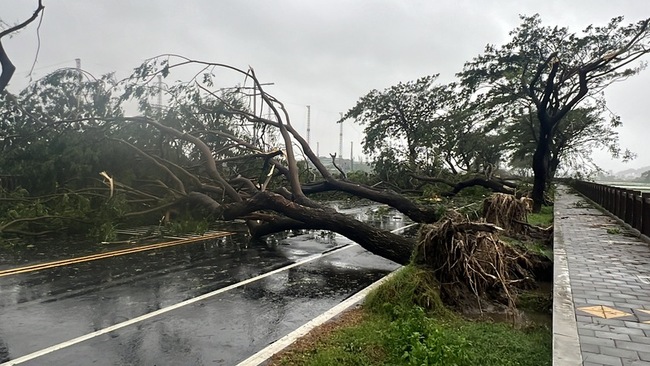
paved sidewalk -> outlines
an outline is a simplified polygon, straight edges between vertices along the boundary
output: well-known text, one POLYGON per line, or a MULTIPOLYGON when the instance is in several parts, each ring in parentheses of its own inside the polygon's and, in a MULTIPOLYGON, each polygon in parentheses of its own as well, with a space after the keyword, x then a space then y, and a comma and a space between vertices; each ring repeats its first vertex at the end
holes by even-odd
MULTIPOLYGON (((568 265, 568 277, 564 276, 571 287, 559 300, 568 299, 568 306, 556 305, 554 309, 554 318, 562 319, 562 313, 571 312, 571 296, 583 365, 650 366, 650 246, 642 240, 626 234, 626 230, 611 217, 595 208, 583 197, 573 193, 565 186, 559 186, 555 201, 556 293, 558 297, 558 277, 562 278, 562 265, 558 266, 558 255, 566 254, 565 269, 568 265)), ((566 346, 571 342, 570 330, 566 339, 563 331, 558 332, 554 324, 555 342, 554 365, 580 365, 578 353, 566 346)), ((569 329, 574 319, 559 322, 569 329)))

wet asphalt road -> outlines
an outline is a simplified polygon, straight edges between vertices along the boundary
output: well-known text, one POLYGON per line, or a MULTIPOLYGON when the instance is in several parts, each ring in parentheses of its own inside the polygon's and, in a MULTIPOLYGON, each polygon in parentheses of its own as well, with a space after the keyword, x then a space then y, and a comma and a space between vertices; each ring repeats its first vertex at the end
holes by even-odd
MULTIPOLYGON (((269 276, 84 341, 40 356, 22 364, 29 365, 233 365, 298 327, 396 268, 396 264, 370 254, 341 236, 331 240, 311 235, 303 235, 250 246, 244 238, 235 236, 50 269, 0 278, 0 362, 6 362, 67 341, 219 289, 348 244, 345 249, 333 252, 307 263, 269 276)), ((402 226, 401 220, 387 220, 379 224, 388 228, 402 226)))

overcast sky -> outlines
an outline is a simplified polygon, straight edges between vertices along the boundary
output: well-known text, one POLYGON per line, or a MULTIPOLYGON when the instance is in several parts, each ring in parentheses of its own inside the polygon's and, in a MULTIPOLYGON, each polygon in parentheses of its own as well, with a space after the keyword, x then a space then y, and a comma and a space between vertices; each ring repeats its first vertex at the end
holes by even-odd
MULTIPOLYGON (((439 73, 441 82, 453 81, 455 73, 461 70, 464 62, 481 53, 487 43, 501 45, 509 40, 508 32, 519 24, 518 14, 540 14, 545 25, 569 26, 571 30, 579 31, 589 24, 603 25, 614 16, 624 15, 626 24, 650 17, 650 0, 547 0, 543 1, 449 0, 426 1, 388 0, 285 0, 281 1, 217 0, 178 1, 174 0, 43 0, 46 8, 40 33, 41 48, 32 78, 38 78, 60 67, 74 67, 76 58, 80 58, 84 69, 97 75, 112 71, 124 78, 144 60, 158 54, 173 53, 207 61, 227 63, 244 68, 252 65, 262 82, 276 83, 266 89, 285 103, 290 110, 294 126, 306 134, 306 106, 311 105, 312 126, 311 143, 319 142, 321 155, 338 151, 338 126, 333 122, 371 89, 379 89, 427 75, 439 73)), ((603 153, 595 153, 596 161, 605 169, 619 170, 650 165, 647 88, 650 83, 650 69, 640 75, 611 87, 606 92, 609 107, 622 117, 623 127, 619 129, 621 144, 637 152, 638 158, 630 164, 612 161, 603 153)), ((2 42, 18 69, 9 87, 10 91, 17 92, 29 82, 27 75, 37 53, 36 21, 28 29, 2 42)), ((37 0, 0 0, 0 17, 5 23, 14 24, 30 16, 36 6, 37 0)), ((350 156, 350 141, 354 142, 355 158, 361 153, 362 127, 348 122, 344 126, 344 156, 350 156)))

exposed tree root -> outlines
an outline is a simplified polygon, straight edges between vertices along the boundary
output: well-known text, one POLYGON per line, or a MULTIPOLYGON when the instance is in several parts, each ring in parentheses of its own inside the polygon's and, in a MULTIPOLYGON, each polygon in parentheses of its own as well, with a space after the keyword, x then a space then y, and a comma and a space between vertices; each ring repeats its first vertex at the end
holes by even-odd
POLYGON ((496 193, 488 197, 483 202, 483 216, 485 221, 496 225, 504 229, 505 233, 516 238, 531 238, 543 240, 546 244, 550 244, 553 230, 552 226, 548 228, 542 228, 527 223, 527 215, 532 211, 532 203, 530 199, 523 197, 519 199, 511 195, 496 193))
POLYGON ((445 303, 454 307, 463 308, 472 303, 478 304, 479 311, 487 305, 495 303, 514 308, 517 288, 527 288, 534 285, 534 270, 537 266, 530 259, 541 260, 500 241, 497 234, 499 227, 486 223, 473 223, 467 222, 455 223, 450 220, 445 220, 437 224, 423 226, 415 252, 414 261, 417 265, 423 265, 433 270, 440 285, 441 297, 445 303))
POLYGON ((483 217, 485 221, 496 225, 503 229, 507 234, 525 234, 525 226, 521 224, 526 222, 529 209, 525 199, 518 199, 512 195, 496 193, 488 197, 483 202, 483 217))

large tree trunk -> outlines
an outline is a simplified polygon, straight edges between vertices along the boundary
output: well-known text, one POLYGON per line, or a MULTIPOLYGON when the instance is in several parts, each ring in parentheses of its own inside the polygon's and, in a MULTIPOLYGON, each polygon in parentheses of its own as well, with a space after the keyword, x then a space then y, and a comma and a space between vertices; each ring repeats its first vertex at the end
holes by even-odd
POLYGON ((452 191, 441 194, 446 197, 450 197, 454 196, 463 190, 470 187, 479 186, 492 190, 494 192, 509 194, 515 194, 517 185, 513 183, 502 180, 498 178, 491 179, 487 179, 480 177, 475 177, 459 182, 452 182, 445 179, 419 175, 412 173, 409 175, 416 179, 432 183, 441 183, 452 187, 452 191))
POLYGON ((535 152, 533 156, 533 161, 534 183, 532 192, 533 206, 533 212, 540 212, 541 208, 545 201, 545 192, 547 185, 548 177, 550 146, 550 129, 545 126, 549 125, 544 121, 540 121, 540 134, 535 152))
POLYGON ((385 189, 376 189, 366 186, 346 181, 329 179, 329 180, 303 186, 303 191, 307 194, 311 194, 329 191, 339 191, 348 193, 358 197, 373 200, 373 201, 389 205, 404 214, 412 220, 416 222, 425 223, 430 223, 434 222, 438 219, 437 212, 435 207, 424 207, 416 204, 407 198, 391 190, 385 189))
POLYGON ((292 224, 286 220, 279 220, 276 224, 276 230, 271 229, 275 222, 269 221, 263 225, 260 231, 252 230, 252 235, 263 235, 273 232, 285 230, 290 227, 295 228, 305 228, 329 230, 338 233, 359 244, 365 249, 375 254, 404 265, 409 263, 415 244, 414 240, 377 228, 357 220, 347 215, 324 208, 307 207, 291 201, 276 193, 266 191, 257 193, 249 200, 219 208, 213 205, 213 209, 220 210, 224 219, 229 220, 244 217, 248 214, 263 209, 269 209, 282 214, 291 219, 297 221, 292 224))
MULTIPOLYGON (((547 183, 551 182, 555 177, 560 162, 557 153, 553 153, 550 157, 549 162, 549 166, 547 179, 547 183)), ((547 184, 547 188, 548 188, 548 184, 547 184)))
POLYGON ((0 67, 2 71, 0 75, 0 94, 5 89, 12 77, 16 68, 12 63, 5 51, 2 44, 0 39, 0 67))

